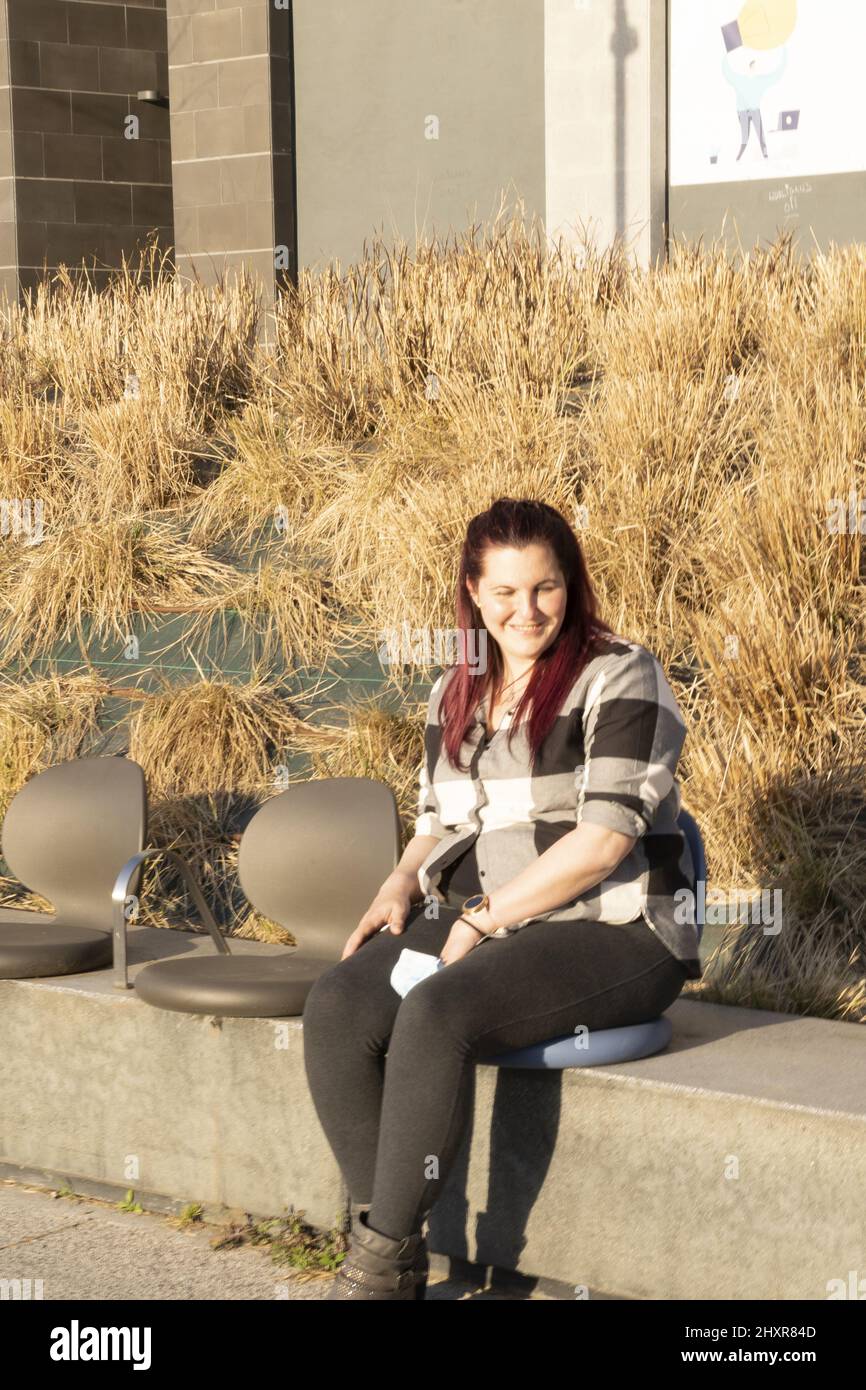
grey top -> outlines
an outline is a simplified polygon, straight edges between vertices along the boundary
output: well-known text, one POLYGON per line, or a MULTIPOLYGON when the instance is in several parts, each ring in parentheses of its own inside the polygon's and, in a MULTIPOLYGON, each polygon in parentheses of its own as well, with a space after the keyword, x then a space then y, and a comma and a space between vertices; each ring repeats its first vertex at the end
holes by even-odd
POLYGON ((687 729, 660 663, 649 650, 625 638, 605 636, 573 685, 545 741, 533 774, 525 726, 516 728, 510 753, 507 744, 510 712, 488 740, 485 723, 485 702, 480 703, 461 752, 468 771, 452 769, 444 754, 438 708, 447 683, 456 668, 448 668, 434 683, 428 701, 424 756, 421 763, 415 834, 437 836, 440 840, 417 870, 422 892, 445 902, 437 886, 444 869, 473 844, 488 893, 510 881, 560 838, 585 820, 638 839, 611 875, 567 903, 492 933, 500 938, 539 920, 593 919, 622 925, 643 918, 695 979, 701 975, 694 903, 695 877, 688 841, 676 822, 682 802, 675 772, 687 729))

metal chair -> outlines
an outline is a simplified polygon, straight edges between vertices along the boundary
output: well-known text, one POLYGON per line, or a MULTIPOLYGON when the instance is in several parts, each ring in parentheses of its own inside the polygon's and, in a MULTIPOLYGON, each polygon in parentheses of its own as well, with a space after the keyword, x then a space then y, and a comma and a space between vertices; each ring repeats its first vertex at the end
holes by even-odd
POLYGON ((165 1010, 226 1017, 291 1017, 301 1015, 310 988, 322 972, 340 960, 346 939, 371 902, 384 878, 395 869, 400 853, 400 827, 396 801, 390 787, 368 778, 346 777, 299 782, 261 805, 241 836, 237 873, 246 897, 258 912, 294 933, 298 947, 276 947, 273 954, 232 954, 185 862, 173 851, 150 849, 134 854, 119 872, 114 889, 114 983, 119 990, 128 988, 125 905, 130 878, 148 858, 162 856, 174 863, 184 877, 218 952, 214 955, 191 954, 149 964, 137 974, 134 987, 144 1002, 165 1010))
MULTIPOLYGON (((658 1018, 639 1024, 593 1031, 587 1034, 587 1047, 576 1048, 574 1033, 485 1059, 485 1064, 517 1068, 558 1069, 604 1065, 627 1062, 657 1053, 668 1045, 673 1032, 670 1020, 665 1014, 658 1018)), ((695 872, 697 891, 701 895, 701 885, 706 883, 706 858, 699 827, 689 812, 682 808, 676 821, 687 838, 695 872)), ((699 942, 702 934, 704 912, 697 912, 695 920, 699 942)))
POLYGON ((146 842, 147 800, 144 773, 138 764, 124 757, 100 756, 60 762, 31 778, 10 803, 2 827, 2 848, 5 861, 15 878, 54 904, 53 913, 0 907, 0 979, 22 979, 74 974, 110 967, 112 956, 112 889, 119 867, 146 842))

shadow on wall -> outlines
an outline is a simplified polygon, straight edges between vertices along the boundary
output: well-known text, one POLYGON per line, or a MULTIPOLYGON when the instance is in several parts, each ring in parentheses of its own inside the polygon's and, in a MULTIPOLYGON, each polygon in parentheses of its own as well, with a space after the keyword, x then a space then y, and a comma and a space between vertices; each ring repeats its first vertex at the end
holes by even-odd
POLYGON ((615 109, 613 163, 615 182, 615 230, 617 236, 622 236, 625 230, 626 164, 626 60, 637 51, 639 46, 638 31, 628 22, 625 0, 616 0, 614 22, 610 45, 614 60, 614 87, 615 109))

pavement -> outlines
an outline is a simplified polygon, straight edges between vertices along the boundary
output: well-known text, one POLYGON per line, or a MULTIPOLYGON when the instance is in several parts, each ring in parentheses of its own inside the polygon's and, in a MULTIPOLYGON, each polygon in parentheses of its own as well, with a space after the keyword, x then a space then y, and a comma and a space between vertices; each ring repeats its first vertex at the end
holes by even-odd
MULTIPOLYGON (((267 1246, 244 1245, 214 1250, 211 1242, 225 1233, 226 1227, 196 1221, 179 1228, 175 1218, 157 1213, 122 1211, 107 1201, 73 1195, 58 1195, 55 1190, 0 1180, 0 1280, 30 1280, 29 1297, 50 1300, 325 1300, 333 1282, 332 1274, 288 1271, 272 1259, 267 1246)), ((501 1291, 433 1270, 428 1285, 427 1300, 557 1300, 557 1294, 539 1288, 501 1291)), ((17 1296, 0 1283, 0 1299, 17 1296)), ((27 1284, 20 1291, 28 1297, 27 1284)))

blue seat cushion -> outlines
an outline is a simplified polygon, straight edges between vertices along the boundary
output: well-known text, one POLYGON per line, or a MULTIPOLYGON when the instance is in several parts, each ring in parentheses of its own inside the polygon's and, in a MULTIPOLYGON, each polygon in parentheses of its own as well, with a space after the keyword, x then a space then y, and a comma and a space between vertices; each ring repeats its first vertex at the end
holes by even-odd
POLYGON ((666 1047, 672 1035, 672 1024, 665 1014, 656 1019, 635 1025, 591 1031, 582 1036, 570 1034, 492 1057, 480 1059, 481 1064, 507 1067, 559 1069, 592 1066, 626 1062, 656 1053, 666 1047))

